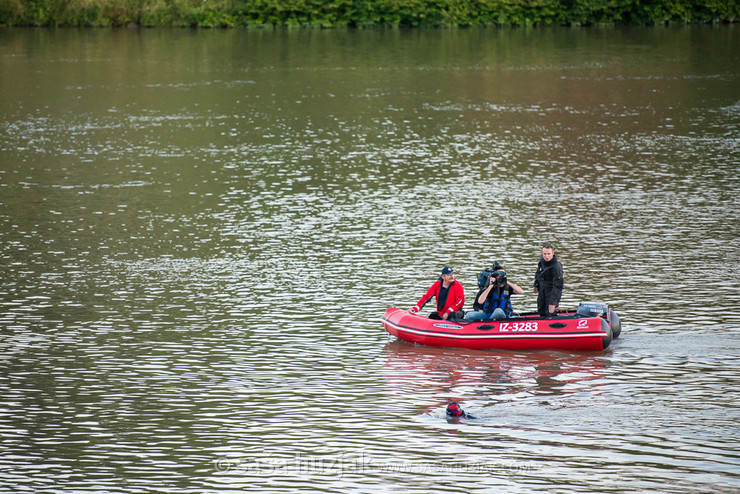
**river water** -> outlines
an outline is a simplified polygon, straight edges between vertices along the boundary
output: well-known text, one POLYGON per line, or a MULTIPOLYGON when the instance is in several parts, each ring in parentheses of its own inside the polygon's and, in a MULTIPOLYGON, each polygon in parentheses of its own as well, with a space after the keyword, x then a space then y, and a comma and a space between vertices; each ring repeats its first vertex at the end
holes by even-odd
POLYGON ((200 31, 0 29, 0 492, 208 493, 225 492, 735 492, 740 489, 740 280, 740 31, 735 26, 670 28, 200 31), (477 351, 412 346, 385 335, 379 319, 387 306, 411 307, 447 264, 454 267, 472 305, 477 273, 497 259, 508 267, 509 279, 527 289, 513 304, 522 311, 535 308, 530 287, 542 242, 551 241, 565 267, 564 308, 585 301, 607 301, 623 320, 623 335, 605 351, 584 353, 477 351), (451 424, 443 409, 455 400, 478 419, 451 424))

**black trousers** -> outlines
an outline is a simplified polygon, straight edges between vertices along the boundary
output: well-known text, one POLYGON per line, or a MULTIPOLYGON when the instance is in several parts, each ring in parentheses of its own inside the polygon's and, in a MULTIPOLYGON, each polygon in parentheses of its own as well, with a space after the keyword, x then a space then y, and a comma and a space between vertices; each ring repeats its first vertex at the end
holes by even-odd
POLYGON ((556 289, 551 287, 549 288, 540 288, 538 292, 537 309, 540 316, 543 317, 547 316, 549 311, 549 305, 559 305, 559 296, 556 301, 553 296, 556 289))
MULTIPOLYGON (((448 320, 452 321, 461 320, 464 318, 464 311, 458 311, 460 312, 455 312, 451 313, 448 317, 448 320)), ((441 315, 437 311, 433 312, 429 315, 429 319, 442 320, 442 315, 441 315)))

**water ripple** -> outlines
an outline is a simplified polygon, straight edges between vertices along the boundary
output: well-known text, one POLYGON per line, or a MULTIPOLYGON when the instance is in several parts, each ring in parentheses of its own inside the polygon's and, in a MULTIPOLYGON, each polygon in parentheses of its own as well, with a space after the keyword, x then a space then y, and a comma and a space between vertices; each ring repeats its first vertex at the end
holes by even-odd
POLYGON ((0 434, 0 491, 33 492, 189 493, 238 491, 409 492, 582 492, 609 491, 732 492, 740 485, 737 373, 740 289, 735 248, 738 230, 738 106, 727 30, 695 28, 713 56, 696 57, 683 30, 616 30, 606 38, 598 31, 301 32, 181 32, 9 33, 8 54, 0 62, 14 78, 4 80, 0 129, 0 434), (586 300, 607 301, 623 320, 623 334, 605 352, 475 351, 409 345, 386 336, 378 320, 386 306, 412 307, 445 265, 453 265, 471 300, 478 271, 498 259, 526 293, 513 299, 517 310, 533 309, 532 278, 542 242, 553 241, 565 269, 564 308, 586 300), (478 419, 456 423, 445 418, 445 405, 455 399, 478 419))

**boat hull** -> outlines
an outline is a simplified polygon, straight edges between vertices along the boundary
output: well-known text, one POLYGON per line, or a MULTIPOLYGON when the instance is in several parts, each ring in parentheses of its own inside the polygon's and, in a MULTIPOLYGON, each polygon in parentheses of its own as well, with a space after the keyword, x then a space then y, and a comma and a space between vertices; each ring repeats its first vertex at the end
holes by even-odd
POLYGON ((585 317, 572 313, 564 313, 552 318, 542 318, 535 314, 528 314, 502 321, 475 321, 455 322, 432 319, 397 308, 388 308, 382 318, 383 325, 388 333, 402 340, 423 345, 475 349, 501 349, 518 350, 541 349, 580 350, 586 351, 602 350, 608 347, 613 337, 611 326, 604 317, 585 317))

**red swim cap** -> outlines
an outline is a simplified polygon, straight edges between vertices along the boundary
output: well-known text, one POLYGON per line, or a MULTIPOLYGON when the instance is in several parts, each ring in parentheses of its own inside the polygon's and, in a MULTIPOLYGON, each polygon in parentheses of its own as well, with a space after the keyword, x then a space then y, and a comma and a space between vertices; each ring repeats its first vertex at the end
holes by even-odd
POLYGON ((459 416, 463 414, 463 410, 462 409, 456 402, 451 402, 447 407, 446 414, 452 416, 459 416))

